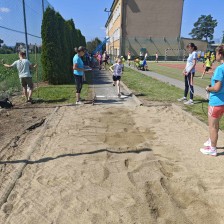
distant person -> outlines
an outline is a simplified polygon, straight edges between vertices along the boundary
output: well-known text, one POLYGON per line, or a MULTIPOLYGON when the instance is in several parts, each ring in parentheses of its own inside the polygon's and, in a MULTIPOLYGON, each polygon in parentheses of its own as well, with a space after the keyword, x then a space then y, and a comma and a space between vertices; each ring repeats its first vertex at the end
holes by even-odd
POLYGON ((203 67, 205 67, 205 69, 201 77, 202 79, 207 71, 208 73, 211 68, 212 70, 212 61, 210 56, 208 57, 207 58, 205 62, 204 61, 203 67))
POLYGON ((148 67, 146 59, 144 59, 144 60, 140 62, 140 69, 144 71, 148 71, 148 67))
POLYGON ((99 70, 103 69, 102 68, 102 56, 100 52, 97 53, 97 58, 99 70))
POLYGON ((155 62, 158 63, 158 53, 156 51, 155 58, 155 62))
POLYGON ((148 54, 146 51, 144 58, 146 60, 147 60, 148 54))
POLYGON ((120 88, 120 82, 122 73, 123 63, 122 65, 122 60, 123 59, 119 58, 115 61, 117 62, 111 66, 110 69, 110 70, 113 74, 113 85, 114 87, 117 83, 117 87, 118 97, 121 97, 120 88))
POLYGON ((141 50, 139 56, 140 56, 140 60, 143 60, 144 56, 143 57, 143 52, 141 50))
POLYGON ((109 65, 108 60, 109 58, 109 54, 108 56, 107 51, 105 51, 102 56, 102 63, 104 66, 105 71, 107 67, 105 66, 108 65, 109 65))
POLYGON ((23 90, 23 94, 24 94, 26 98, 26 102, 28 102, 32 103, 33 84, 32 77, 30 70, 32 68, 36 68, 37 66, 37 64, 33 65, 31 63, 27 58, 26 60, 26 53, 24 52, 19 52, 19 60, 16 61, 11 64, 12 65, 6 64, 2 64, 6 67, 9 68, 16 67, 18 71, 18 73, 23 90), (29 92, 28 90, 29 88, 29 92))
POLYGON ((129 67, 130 66, 131 60, 131 53, 132 52, 128 51, 128 57, 127 55, 128 62, 129 67))
POLYGON ((217 61, 223 63, 217 67, 211 79, 211 85, 206 87, 206 91, 210 92, 209 97, 208 116, 209 132, 209 136, 210 138, 204 144, 205 147, 200 149, 200 151, 204 154, 214 156, 218 155, 217 154, 217 149, 216 149, 218 138, 219 124, 220 120, 224 113, 224 66, 223 62, 224 58, 224 45, 222 45, 216 48, 216 59, 217 61))
POLYGON ((185 78, 185 84, 184 97, 178 99, 179 102, 184 101, 184 104, 188 105, 192 105, 194 104, 193 99, 194 94, 193 79, 195 72, 195 68, 197 61, 197 51, 196 53, 197 48, 194 43, 189 43, 187 46, 188 52, 189 50, 189 55, 188 57, 186 66, 184 70, 183 69, 183 74, 185 78), (190 88, 190 98, 187 102, 187 96, 188 94, 190 88))
POLYGON ((87 69, 91 69, 88 67, 84 68, 84 64, 81 58, 82 57, 84 56, 85 52, 85 48, 82 46, 78 47, 80 48, 76 48, 74 49, 76 53, 74 57, 73 58, 73 72, 75 77, 76 87, 76 104, 82 104, 81 99, 80 101, 80 96, 82 88, 83 83, 83 79, 84 71, 87 69))
POLYGON ((216 59, 215 56, 214 52, 212 52, 211 56, 211 60, 213 64, 214 63, 216 59))

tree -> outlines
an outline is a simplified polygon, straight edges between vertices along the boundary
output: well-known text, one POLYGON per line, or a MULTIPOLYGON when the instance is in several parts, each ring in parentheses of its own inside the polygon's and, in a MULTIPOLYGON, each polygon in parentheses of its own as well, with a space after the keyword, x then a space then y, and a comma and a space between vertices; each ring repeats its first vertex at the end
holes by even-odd
POLYGON ((217 20, 213 19, 214 18, 210 15, 206 16, 207 15, 201 15, 198 19, 198 21, 194 23, 194 27, 189 35, 193 36, 191 37, 193 38, 201 40, 205 39, 207 42, 213 40, 214 29, 217 25, 218 24, 217 20))
POLYGON ((1 48, 1 44, 5 42, 1 39, 0 40, 0 46, 1 48))
POLYGON ((76 30, 74 24, 73 20, 65 21, 61 15, 53 9, 47 8, 44 14, 42 24, 41 30, 42 38, 42 51, 41 58, 43 70, 43 80, 47 81, 51 84, 63 84, 71 82, 73 77, 72 74, 72 56, 74 53, 74 47, 79 46, 79 43, 85 46, 86 44, 85 37, 82 35, 80 30, 76 30))
POLYGON ((93 52, 96 48, 102 41, 98 38, 96 36, 96 38, 92 40, 87 42, 87 48, 89 52, 93 52))

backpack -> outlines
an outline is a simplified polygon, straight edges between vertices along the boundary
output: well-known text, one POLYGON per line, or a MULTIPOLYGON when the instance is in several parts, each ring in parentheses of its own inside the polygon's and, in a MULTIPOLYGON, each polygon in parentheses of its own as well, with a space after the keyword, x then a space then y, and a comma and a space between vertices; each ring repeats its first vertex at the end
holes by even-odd
POLYGON ((0 107, 3 108, 9 109, 13 107, 13 104, 10 102, 8 98, 4 98, 6 99, 0 100, 0 107))

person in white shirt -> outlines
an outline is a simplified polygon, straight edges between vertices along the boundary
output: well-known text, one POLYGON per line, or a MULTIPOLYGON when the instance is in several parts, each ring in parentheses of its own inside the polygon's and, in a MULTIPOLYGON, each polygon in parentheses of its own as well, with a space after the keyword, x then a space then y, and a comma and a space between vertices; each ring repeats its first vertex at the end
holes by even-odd
POLYGON ((113 63, 113 65, 110 68, 110 70, 113 74, 113 86, 117 85, 115 84, 117 83, 118 98, 119 97, 121 97, 120 88, 120 83, 122 72, 123 66, 122 61, 119 57, 114 65, 113 63))
POLYGON ((33 84, 32 77, 30 70, 30 69, 38 67, 37 66, 37 64, 33 65, 27 58, 26 60, 26 53, 24 52, 19 52, 19 60, 14 61, 13 64, 9 65, 10 64, 2 64, 6 67, 9 68, 16 67, 18 71, 18 73, 22 87, 23 87, 23 94, 24 94, 26 98, 26 102, 28 102, 32 103, 33 84), (29 88, 29 92, 28 90, 29 88))
POLYGON ((183 97, 177 100, 180 101, 178 102, 185 101, 184 104, 188 105, 192 105, 194 104, 193 99, 194 94, 193 79, 195 72, 195 68, 197 61, 197 45, 196 47, 194 43, 189 43, 187 46, 187 48, 189 52, 189 56, 187 60, 187 63, 184 70, 183 69, 183 74, 185 78, 185 84, 184 97, 183 97), (190 88, 190 98, 187 102, 187 97, 189 90, 190 88))

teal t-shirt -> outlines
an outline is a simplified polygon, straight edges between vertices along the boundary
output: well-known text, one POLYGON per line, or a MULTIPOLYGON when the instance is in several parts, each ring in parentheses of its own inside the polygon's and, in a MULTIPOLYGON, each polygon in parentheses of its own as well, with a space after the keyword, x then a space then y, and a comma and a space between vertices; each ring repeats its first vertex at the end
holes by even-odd
POLYGON ((209 103, 210 106, 219 106, 224 105, 224 64, 223 64, 219 66, 218 66, 215 71, 214 74, 211 79, 211 86, 213 86, 215 85, 215 81, 220 81, 222 84, 221 89, 217 92, 210 92, 209 103))
MULTIPOLYGON (((84 64, 82 60, 77 53, 73 58, 73 65, 76 64, 77 64, 77 67, 80 68, 84 68, 84 64)), ((76 75, 83 76, 84 72, 83 71, 73 70, 73 73, 76 75)))

